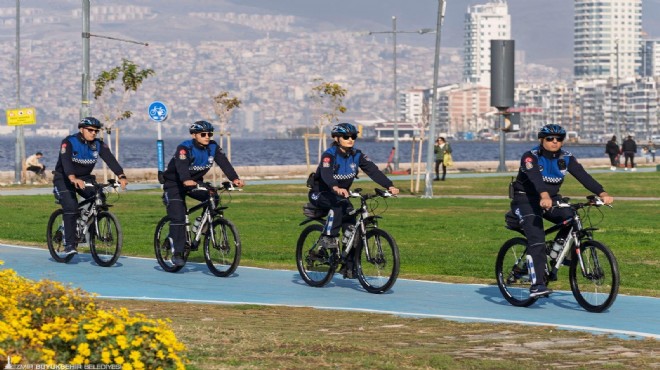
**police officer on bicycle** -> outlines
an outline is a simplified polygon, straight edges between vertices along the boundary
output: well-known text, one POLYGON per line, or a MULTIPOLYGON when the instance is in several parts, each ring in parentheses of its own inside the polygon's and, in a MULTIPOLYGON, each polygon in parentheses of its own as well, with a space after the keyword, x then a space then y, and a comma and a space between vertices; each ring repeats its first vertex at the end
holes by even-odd
MULTIPOLYGON (((545 285, 546 264, 547 260, 543 222, 543 217, 554 223, 558 223, 573 216, 569 208, 553 208, 553 204, 562 198, 559 191, 567 172, 574 176, 586 189, 599 196, 607 204, 611 204, 613 199, 604 189, 602 185, 589 175, 575 157, 569 152, 562 149, 563 142, 566 137, 566 131, 558 124, 546 124, 538 133, 539 145, 524 153, 521 159, 519 171, 516 179, 512 184, 511 195, 511 210, 516 217, 528 241, 528 252, 527 261, 532 283, 530 290, 530 297, 546 296, 553 292, 545 285)), ((565 239, 567 231, 560 230, 554 240, 565 239)))
POLYGON ((95 176, 91 174, 99 157, 104 161, 118 178, 123 190, 128 183, 123 169, 107 145, 96 136, 103 127, 102 123, 94 117, 85 117, 78 124, 79 133, 66 137, 61 143, 60 150, 57 163, 53 172, 54 195, 62 207, 63 213, 65 254, 77 254, 76 225, 76 220, 78 216, 78 206, 77 193, 86 199, 95 195, 95 189, 85 187, 85 182, 95 182, 95 176))
POLYGON ((177 266, 185 266, 183 255, 186 240, 185 231, 186 204, 185 195, 189 196, 200 201, 208 200, 209 195, 207 191, 196 191, 197 185, 203 181, 203 177, 212 167, 216 162, 223 172, 233 184, 239 187, 244 187, 244 181, 240 179, 230 162, 218 144, 212 139, 214 128, 212 124, 204 120, 195 122, 188 128, 192 138, 179 144, 163 175, 163 200, 167 208, 167 214, 171 218, 169 235, 170 243, 174 250, 172 258, 172 263, 177 266))
POLYGON ((353 209, 349 199, 349 189, 361 168, 371 179, 395 195, 399 193, 399 189, 393 186, 392 181, 363 153, 354 147, 358 134, 357 128, 349 123, 339 123, 332 128, 331 135, 334 140, 333 145, 322 154, 320 163, 314 175, 314 183, 308 195, 311 203, 319 208, 329 210, 321 241, 321 245, 326 248, 338 248, 338 237, 342 223, 355 223, 355 217, 348 214, 353 209))

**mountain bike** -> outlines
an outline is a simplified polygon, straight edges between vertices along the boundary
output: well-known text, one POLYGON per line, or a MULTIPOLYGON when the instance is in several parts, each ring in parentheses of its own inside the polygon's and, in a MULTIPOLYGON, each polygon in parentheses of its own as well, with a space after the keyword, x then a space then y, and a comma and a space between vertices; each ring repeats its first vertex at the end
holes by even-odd
MULTIPOLYGON (((186 241, 184 247, 183 260, 188 261, 191 252, 198 250, 203 237, 204 260, 210 271, 215 275, 221 277, 227 277, 235 271, 239 264, 241 256, 241 243, 239 234, 235 225, 224 216, 224 212, 228 207, 221 204, 220 192, 227 192, 238 190, 231 182, 223 182, 221 188, 217 188, 208 183, 199 185, 191 191, 203 191, 208 192, 210 198, 186 210, 186 241), (196 218, 192 228, 189 221, 189 216, 201 208, 202 214, 196 218)), ((167 272, 178 272, 184 266, 175 266, 171 260, 174 251, 169 234, 171 220, 169 216, 164 216, 157 225, 154 237, 154 249, 156 258, 160 266, 167 272)))
MULTIPOLYGON (((551 258, 552 249, 555 242, 551 239, 546 241, 546 251, 548 255, 547 270, 544 275, 546 283, 557 280, 557 272, 562 266, 567 265, 571 290, 578 303, 586 310, 592 312, 602 312, 611 306, 617 297, 620 281, 619 269, 615 256, 607 246, 593 239, 593 232, 599 229, 594 227, 591 218, 591 211, 606 204, 595 195, 587 196, 587 203, 570 203, 570 198, 564 198, 554 207, 569 208, 574 212, 572 217, 545 230, 546 236, 563 228, 570 229, 562 249, 558 251, 556 259, 551 258), (583 219, 588 223, 590 227, 583 226, 583 219)), ((502 294, 509 303, 515 306, 526 307, 531 305, 540 297, 529 297, 531 280, 527 259, 527 238, 516 237, 506 241, 500 249, 495 265, 497 284, 502 294)), ((509 229, 523 233, 522 229, 508 225, 509 229)), ((602 212, 599 211, 602 221, 602 212)))
POLYGON ((307 217, 299 226, 312 222, 317 222, 307 226, 298 237, 296 252, 296 261, 298 270, 303 280, 309 285, 315 287, 323 287, 331 280, 335 272, 340 265, 345 278, 356 276, 364 289, 371 293, 382 293, 388 291, 395 283, 399 273, 400 263, 398 247, 393 237, 385 231, 378 228, 377 221, 382 216, 370 215, 377 208, 378 202, 367 202, 376 198, 388 198, 393 195, 385 190, 375 189, 375 194, 362 195, 359 188, 350 192, 350 197, 360 199, 361 206, 350 214, 356 214, 356 224, 345 225, 342 242, 343 248, 335 248, 327 249, 321 246, 320 240, 326 223, 325 217, 328 212, 323 212, 309 204, 305 206, 310 213, 304 212, 307 217))
MULTIPOLYGON (((95 195, 80 202, 78 207, 79 213, 76 222, 76 238, 78 246, 85 245, 89 246, 90 252, 94 261, 100 266, 107 267, 112 266, 120 256, 123 242, 123 233, 118 218, 108 210, 112 205, 107 203, 105 193, 112 191, 116 192, 120 185, 113 179, 109 179, 107 184, 85 183, 85 187, 95 188, 95 195)), ((63 209, 57 209, 51 215, 48 221, 46 235, 48 248, 51 256, 56 262, 67 263, 73 258, 74 254, 65 254, 64 235, 63 209)))

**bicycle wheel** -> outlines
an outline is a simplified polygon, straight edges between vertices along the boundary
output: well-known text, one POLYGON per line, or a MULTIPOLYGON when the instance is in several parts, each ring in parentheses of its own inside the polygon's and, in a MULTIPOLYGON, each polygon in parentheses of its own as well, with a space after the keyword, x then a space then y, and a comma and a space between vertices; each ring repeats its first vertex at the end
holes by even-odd
POLYGON ((216 218, 213 222, 213 233, 207 232, 204 243, 204 250, 205 260, 208 267, 213 274, 220 277, 226 277, 230 275, 235 271, 239 264, 241 256, 241 243, 239 234, 234 224, 229 220, 222 218, 216 218))
POLYGON ((585 309, 590 312, 602 312, 611 306, 614 302, 618 293, 620 278, 617 261, 611 250, 600 242, 588 240, 584 242, 580 250, 582 261, 584 265, 584 272, 579 264, 579 260, 577 256, 573 256, 569 270, 569 278, 572 292, 578 303, 585 309))
POLYGON ((65 246, 64 245, 64 234, 63 211, 62 209, 58 209, 51 214, 47 226, 47 231, 46 236, 48 249, 51 256, 56 262, 63 263, 67 263, 73 258, 73 254, 68 255, 64 253, 65 246))
POLYGON ((90 227, 90 252, 95 262, 99 265, 104 267, 108 267, 115 264, 121 253, 123 241, 123 233, 118 220, 114 214, 105 211, 98 213, 96 221, 96 230, 90 227))
POLYGON ((357 258, 356 265, 356 270, 358 279, 363 288, 369 292, 378 294, 388 291, 395 283, 399 273, 400 263, 398 246, 392 236, 384 230, 378 229, 373 229, 368 231, 366 236, 367 246, 360 245, 356 253, 357 258))
MULTIPOLYGON (((184 266, 175 266, 171 260, 173 253, 173 248, 170 243, 169 234, 170 220, 169 216, 165 216, 158 223, 155 231, 154 240, 154 248, 156 259, 163 270, 169 272, 178 272, 184 266)), ((184 261, 188 256, 184 255, 184 261)))
POLYGON ((496 261, 496 277, 498 286, 503 296, 510 304, 520 307, 527 307, 533 304, 537 299, 529 296, 531 281, 528 270, 526 258, 527 240, 523 238, 513 238, 504 243, 499 252, 496 261))
POLYGON ((336 258, 330 251, 324 248, 318 250, 320 238, 323 230, 323 226, 318 224, 314 224, 306 227, 302 232, 298 239, 296 249, 296 262, 298 270, 303 280, 309 285, 315 287, 323 287, 331 280, 337 267, 336 258), (315 253, 310 254, 313 250, 315 253))

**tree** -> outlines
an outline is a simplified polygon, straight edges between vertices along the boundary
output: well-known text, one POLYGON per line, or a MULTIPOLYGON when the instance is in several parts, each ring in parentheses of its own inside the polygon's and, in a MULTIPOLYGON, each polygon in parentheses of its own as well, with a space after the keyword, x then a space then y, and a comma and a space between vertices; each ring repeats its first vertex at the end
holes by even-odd
POLYGON ((319 161, 321 154, 321 149, 323 142, 323 131, 325 127, 338 121, 338 114, 346 112, 347 108, 343 105, 343 101, 348 91, 342 87, 338 83, 326 82, 319 78, 313 80, 317 84, 311 89, 310 98, 313 104, 317 118, 316 124, 318 128, 319 144, 319 161))
POLYGON ((224 134, 229 120, 230 119, 234 109, 239 108, 242 102, 236 97, 230 97, 228 91, 223 91, 218 94, 211 97, 213 109, 220 121, 220 130, 221 134, 224 134))
MULTIPOLYGON (((118 121, 130 118, 133 113, 129 110, 123 110, 130 96, 136 92, 146 78, 155 74, 154 70, 149 68, 140 70, 138 65, 127 59, 122 59, 122 64, 113 68, 108 71, 103 71, 99 74, 94 83, 94 98, 97 103, 108 136, 114 128, 116 132, 115 143, 115 156, 119 159, 118 131, 114 127, 118 121), (118 90, 122 92, 119 98, 115 94, 118 90)), ((107 173, 105 163, 104 166, 104 176, 107 180, 107 173)))

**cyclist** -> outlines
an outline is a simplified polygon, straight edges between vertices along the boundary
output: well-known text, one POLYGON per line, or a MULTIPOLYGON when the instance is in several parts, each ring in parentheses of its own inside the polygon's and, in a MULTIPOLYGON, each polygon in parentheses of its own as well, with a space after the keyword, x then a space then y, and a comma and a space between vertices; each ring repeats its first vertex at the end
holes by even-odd
POLYGON ((167 208, 167 214, 171 218, 169 235, 170 243, 174 250, 172 258, 172 263, 177 266, 186 265, 183 256, 186 237, 185 222, 186 210, 185 195, 189 196, 200 201, 208 200, 209 194, 205 191, 195 191, 199 183, 203 182, 203 177, 212 167, 214 163, 218 164, 223 172, 233 184, 239 187, 244 187, 244 181, 240 179, 230 162, 218 144, 212 139, 214 128, 211 123, 201 120, 193 123, 188 130, 192 138, 181 143, 177 147, 174 155, 163 174, 163 200, 167 208))
POLYGON ((327 248, 338 248, 338 237, 342 223, 355 223, 355 216, 348 213, 353 210, 349 199, 349 189, 361 168, 370 178, 381 186, 388 189, 395 196, 400 190, 393 186, 392 181, 363 153, 354 147, 358 132, 355 126, 349 123, 339 123, 332 128, 331 135, 334 141, 332 146, 321 155, 321 160, 314 175, 314 183, 308 195, 311 203, 319 208, 329 210, 321 241, 321 246, 327 248))
POLYGON ((65 254, 77 254, 76 225, 76 220, 78 216, 78 206, 77 193, 86 199, 95 195, 95 189, 85 187, 85 182, 95 182, 95 176, 91 174, 99 157, 103 160, 118 177, 121 186, 124 190, 128 182, 123 169, 107 145, 96 136, 104 125, 97 119, 93 117, 85 117, 78 124, 79 132, 65 138, 61 143, 60 150, 57 163, 53 172, 54 196, 62 206, 63 212, 65 254))
MULTIPOLYGON (((546 287, 543 277, 546 272, 546 263, 545 236, 543 224, 543 217, 557 224, 572 216, 570 208, 552 208, 553 204, 562 198, 559 191, 567 172, 574 176, 586 189, 599 196, 607 204, 611 204, 614 200, 595 179, 587 173, 575 157, 570 153, 561 148, 567 132, 558 124, 546 124, 538 133, 539 145, 522 155, 519 171, 516 179, 512 184, 512 193, 511 209, 524 233, 528 241, 528 250, 527 261, 532 283, 530 290, 530 297, 548 296, 552 291, 546 287)), ((565 238, 567 231, 560 230, 555 238, 555 242, 565 238)))

